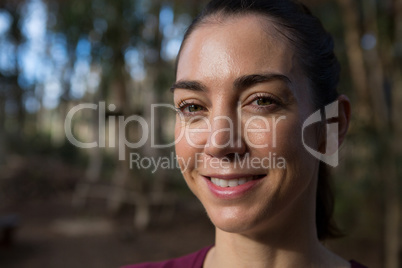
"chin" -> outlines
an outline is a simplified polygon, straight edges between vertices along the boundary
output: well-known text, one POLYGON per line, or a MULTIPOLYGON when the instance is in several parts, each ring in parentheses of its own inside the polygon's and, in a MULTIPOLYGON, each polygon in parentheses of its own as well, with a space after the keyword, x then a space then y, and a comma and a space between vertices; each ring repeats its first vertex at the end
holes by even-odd
POLYGON ((217 209, 215 208, 209 211, 207 208, 207 213, 211 221, 215 227, 225 232, 232 233, 247 233, 252 231, 256 229, 264 223, 266 225, 270 217, 264 213, 264 215, 258 215, 258 213, 251 213, 254 211, 250 211, 245 212, 244 210, 234 207, 223 207, 225 208, 217 209))

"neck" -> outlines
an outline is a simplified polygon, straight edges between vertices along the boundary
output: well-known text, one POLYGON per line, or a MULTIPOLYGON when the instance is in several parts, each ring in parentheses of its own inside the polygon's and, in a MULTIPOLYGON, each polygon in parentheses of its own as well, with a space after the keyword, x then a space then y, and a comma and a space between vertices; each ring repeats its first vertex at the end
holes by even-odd
MULTIPOLYGON (((315 204, 315 200, 310 200, 307 202, 299 202, 280 215, 275 216, 275 219, 266 224, 259 230, 254 230, 247 233, 229 233, 216 228, 216 236, 215 247, 209 251, 204 267, 208 268, 221 267, 256 267, 254 268, 264 267, 349 267, 349 264, 323 247, 317 237, 315 225, 315 211, 311 209, 311 202, 315 204)), ((316 196, 308 193, 307 196, 316 196)))

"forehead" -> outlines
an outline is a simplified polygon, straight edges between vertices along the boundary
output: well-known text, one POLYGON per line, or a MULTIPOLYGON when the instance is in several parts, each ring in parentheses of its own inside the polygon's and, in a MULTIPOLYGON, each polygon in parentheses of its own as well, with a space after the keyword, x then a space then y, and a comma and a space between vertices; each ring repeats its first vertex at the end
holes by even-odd
POLYGON ((246 15, 241 16, 224 18, 213 18, 197 27, 194 31, 188 38, 182 49, 178 64, 177 75, 177 80, 186 79, 198 80, 224 83, 222 82, 236 79, 239 75, 270 72, 281 73, 291 77, 297 71, 294 53, 287 41, 278 31, 275 27, 274 23, 268 19, 259 15, 246 15))

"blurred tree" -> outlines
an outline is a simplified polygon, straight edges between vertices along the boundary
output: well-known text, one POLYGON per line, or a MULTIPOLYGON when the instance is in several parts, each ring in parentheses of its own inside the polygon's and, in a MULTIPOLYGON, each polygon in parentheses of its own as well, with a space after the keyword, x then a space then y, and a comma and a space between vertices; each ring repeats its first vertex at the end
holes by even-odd
POLYGON ((4 1, 6 2, 0 2, 0 8, 4 13, 8 15, 9 27, 0 36, 0 49, 7 50, 11 52, 6 68, 0 70, 0 81, 1 85, 0 92, 0 101, 1 105, 0 114, 0 164, 4 164, 5 160, 7 140, 7 132, 10 132, 14 135, 21 137, 25 120, 25 116, 26 112, 24 106, 24 89, 20 86, 21 82, 24 78, 21 72, 21 67, 17 55, 25 40, 25 38, 21 30, 20 25, 22 20, 18 11, 17 13, 18 2, 4 1))
MULTIPOLYGON (((80 47, 87 43, 90 53, 86 59, 93 69, 98 69, 101 78, 98 89, 94 94, 85 96, 89 101, 96 103, 103 101, 116 105, 117 109, 106 114, 119 117, 119 126, 132 114, 142 115, 148 122, 152 122, 150 104, 166 102, 167 85, 173 81, 174 62, 166 53, 168 43, 173 36, 167 35, 167 26, 172 31, 178 31, 177 27, 184 29, 176 11, 186 12, 186 8, 191 6, 191 10, 195 10, 199 3, 189 1, 180 4, 176 3, 157 1, 152 2, 123 0, 119 1, 95 0, 91 2, 72 1, 66 2, 49 2, 48 6, 57 19, 55 30, 66 35, 70 62, 66 67, 71 74, 80 62, 80 47)), ((172 197, 165 197, 165 179, 168 175, 161 172, 151 180, 151 173, 145 177, 140 175, 137 171, 130 170, 129 157, 130 150, 126 150, 124 156, 126 161, 118 161, 116 152, 116 168, 112 178, 112 183, 115 187, 109 192, 100 195, 108 195, 110 211, 117 211, 123 202, 134 202, 137 207, 137 227, 145 227, 149 220, 149 208, 152 202, 159 203, 172 197), (134 193, 127 194, 127 188, 130 183, 134 188, 134 193)), ((87 174, 87 180, 92 183, 100 179, 102 172, 102 150, 98 147, 91 149, 90 158, 87 174)), ((156 121, 152 135, 156 144, 163 142, 163 138, 168 130, 161 128, 164 115, 156 110, 153 116, 156 121)), ((128 137, 129 141, 135 140, 142 135, 140 127, 128 124, 116 135, 120 137, 128 137)), ((101 119, 94 115, 90 121, 92 137, 96 140, 101 141, 105 138, 103 130, 99 123, 101 119)), ((75 197, 75 201, 78 205, 85 199, 91 188, 90 184, 83 184, 78 186, 75 197)), ((152 148, 148 142, 144 147, 137 150, 149 156, 156 156, 162 153, 152 148)), ((68 90, 71 86, 71 80, 65 83, 63 96, 69 96, 68 90)), ((113 121, 109 120, 109 124, 117 124, 113 121)))
MULTIPOLYGON (((119 1, 97 0, 92 2, 86 1, 78 1, 60 2, 51 6, 58 20, 55 28, 62 33, 65 33, 70 47, 69 54, 73 54, 71 68, 75 68, 80 60, 81 46, 88 46, 86 60, 92 70, 98 70, 100 77, 99 86, 89 100, 94 103, 105 101, 115 105, 118 109, 112 113, 126 119, 130 114, 140 112, 143 107, 132 107, 132 95, 130 91, 129 75, 126 70, 125 54, 128 49, 138 46, 140 33, 143 17, 145 13, 141 13, 144 3, 140 1, 129 1, 125 0, 119 1)), ((75 197, 75 202, 81 202, 87 198, 91 187, 91 183, 98 181, 101 177, 103 160, 101 147, 104 147, 105 133, 105 127, 99 123, 109 118, 101 118, 95 113, 90 121, 93 138, 99 142, 99 146, 91 149, 87 175, 88 182, 78 185, 75 197)), ((100 193, 105 197, 109 195, 109 207, 113 212, 118 209, 124 196, 124 188, 129 178, 137 180, 135 174, 130 173, 127 152, 124 161, 116 161, 117 166, 111 182, 116 186, 109 191, 100 193)), ((128 128, 123 128, 125 138, 129 136, 128 128)), ((141 191, 136 194, 142 196, 141 191)))
POLYGON ((375 156, 359 155, 364 161, 368 161, 367 165, 377 177, 378 183, 384 190, 382 196, 385 210, 383 214, 384 222, 384 268, 399 268, 400 240, 400 201, 398 173, 396 159, 401 158, 401 140, 402 134, 400 124, 396 118, 402 103, 401 93, 402 83, 401 22, 402 10, 401 1, 367 1, 357 2, 350 0, 337 0, 344 14, 343 19, 345 31, 345 39, 352 79, 356 93, 356 118, 361 124, 358 136, 364 135, 364 130, 372 132, 376 138, 376 145, 371 153, 375 156), (361 10, 360 14, 357 10, 361 10))
MULTIPOLYGON (((133 203, 137 209, 136 226, 143 229, 150 220, 150 206, 167 203, 173 201, 172 192, 168 185, 173 173, 162 170, 155 174, 129 168, 129 152, 135 152, 154 157, 171 151, 173 149, 156 150, 148 143, 140 149, 124 150, 125 161, 118 161, 119 152, 116 146, 120 134, 133 143, 142 137, 141 127, 134 123, 129 123, 119 132, 118 125, 131 115, 140 115, 150 122, 152 118, 151 104, 170 102, 169 87, 174 78, 174 61, 184 30, 207 1, 117 0, 68 1, 54 0, 0 0, 0 22, 9 21, 0 30, 0 165, 12 151, 4 149, 14 146, 9 141, 21 147, 45 149, 42 142, 30 143, 32 136, 41 135, 57 140, 65 138, 63 133, 64 121, 69 110, 80 102, 105 103, 106 115, 100 117, 96 111, 78 113, 73 122, 74 134, 86 141, 105 141, 105 146, 83 151, 89 155, 86 176, 87 183, 78 184, 75 202, 83 204, 87 195, 100 196, 107 199, 109 211, 117 211, 124 202, 133 203), (27 30, 30 23, 32 29, 39 31, 42 26, 30 18, 35 16, 48 24, 42 39, 35 43, 27 30), (91 187, 103 179, 116 187, 91 187), (45 11, 34 16, 35 11, 40 9, 45 11), (116 109, 109 109, 109 104, 114 104, 116 109), (26 67, 33 64, 29 73, 26 67)), ((398 164, 402 157, 402 126, 398 117, 402 101, 402 0, 373 1, 329 0, 305 0, 307 4, 315 9, 327 28, 334 33, 340 60, 346 63, 341 86, 354 89, 349 91, 353 104, 353 120, 344 162, 336 173, 351 180, 339 181, 343 221, 352 221, 362 235, 375 241, 384 238, 384 267, 398 267, 400 250, 400 168, 398 164), (346 208, 356 203, 363 204, 359 213, 351 212, 346 208), (340 15, 333 11, 340 8, 340 15)), ((154 116, 155 121, 154 140, 156 144, 165 144, 172 135, 166 124, 170 119, 167 113, 156 109, 154 116)))

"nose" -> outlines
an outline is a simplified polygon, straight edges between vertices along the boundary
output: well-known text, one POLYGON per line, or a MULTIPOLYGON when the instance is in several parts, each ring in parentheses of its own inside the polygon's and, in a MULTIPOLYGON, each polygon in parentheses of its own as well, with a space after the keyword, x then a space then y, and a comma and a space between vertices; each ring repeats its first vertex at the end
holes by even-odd
POLYGON ((242 130, 242 126, 240 120, 237 115, 219 115, 213 117, 210 121, 212 126, 211 131, 209 134, 208 140, 204 148, 204 153, 212 157, 220 158, 225 157, 232 156, 236 154, 243 155, 246 151, 246 144, 243 139, 242 130))

